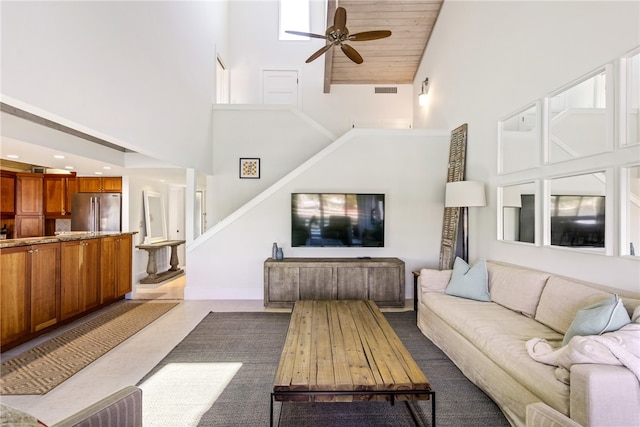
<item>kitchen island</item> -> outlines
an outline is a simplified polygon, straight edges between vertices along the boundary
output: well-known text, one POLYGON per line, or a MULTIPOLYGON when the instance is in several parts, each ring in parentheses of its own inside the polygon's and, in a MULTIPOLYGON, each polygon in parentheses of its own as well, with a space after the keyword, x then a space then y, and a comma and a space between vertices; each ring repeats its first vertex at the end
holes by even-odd
POLYGON ((122 299, 132 290, 132 235, 137 232, 65 232, 53 236, 0 240, 0 333, 1 337, 0 344, 4 350, 15 346, 100 308, 122 299))

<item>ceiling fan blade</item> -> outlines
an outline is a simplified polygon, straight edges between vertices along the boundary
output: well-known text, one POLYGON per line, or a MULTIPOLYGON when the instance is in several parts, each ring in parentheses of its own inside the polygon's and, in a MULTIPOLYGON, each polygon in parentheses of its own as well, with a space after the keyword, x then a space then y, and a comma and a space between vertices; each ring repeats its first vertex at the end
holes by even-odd
POLYGON ((322 48, 317 51, 312 55, 304 62, 309 63, 316 59, 329 50, 333 45, 331 44, 327 44, 322 48))
POLYGON ((388 30, 378 30, 372 31, 362 32, 350 35, 348 38, 351 41, 366 41, 379 39, 384 38, 391 36, 392 32, 388 30))
POLYGON ((362 64, 363 60, 362 56, 352 47, 346 44, 340 44, 341 48, 345 55, 354 62, 358 64, 362 64))
POLYGON ((337 7, 334 18, 334 25, 333 25, 336 31, 339 30, 344 33, 346 28, 347 13, 345 8, 341 7, 337 7))
POLYGON ((317 38, 326 39, 326 36, 312 33, 301 32, 295 31, 290 31, 286 30, 285 33, 302 36, 314 38, 317 38))

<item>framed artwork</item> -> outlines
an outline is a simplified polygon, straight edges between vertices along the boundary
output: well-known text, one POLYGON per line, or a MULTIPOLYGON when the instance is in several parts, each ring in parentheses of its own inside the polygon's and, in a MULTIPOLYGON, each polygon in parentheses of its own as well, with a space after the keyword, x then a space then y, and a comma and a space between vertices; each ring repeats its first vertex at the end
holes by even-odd
POLYGON ((260 179, 260 158, 240 158, 239 173, 239 178, 244 179, 260 179))

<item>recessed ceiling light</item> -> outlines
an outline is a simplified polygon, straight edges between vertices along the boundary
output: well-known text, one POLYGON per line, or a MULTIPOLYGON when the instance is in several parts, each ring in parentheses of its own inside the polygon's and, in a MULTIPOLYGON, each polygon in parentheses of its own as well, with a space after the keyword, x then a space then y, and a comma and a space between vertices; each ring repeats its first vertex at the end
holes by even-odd
POLYGON ((102 175, 102 172, 101 171, 97 171, 93 173, 96 175, 102 175))
POLYGON ((57 159, 63 159, 66 157, 63 155, 54 155, 53 157, 57 159))
POLYGON ((108 170, 110 170, 112 168, 108 166, 103 166, 103 169, 108 170))
POLYGON ((10 154, 5 157, 13 159, 18 159, 19 157, 18 155, 10 154))
POLYGON ((75 168, 72 166, 65 166, 65 169, 71 170, 75 168))

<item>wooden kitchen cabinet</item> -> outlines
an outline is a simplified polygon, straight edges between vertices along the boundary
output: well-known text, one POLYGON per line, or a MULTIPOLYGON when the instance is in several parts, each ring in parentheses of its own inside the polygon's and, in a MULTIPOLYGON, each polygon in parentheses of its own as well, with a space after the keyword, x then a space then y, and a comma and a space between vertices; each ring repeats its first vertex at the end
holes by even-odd
POLYGON ((72 194, 77 192, 77 180, 75 175, 45 175, 43 184, 44 200, 44 214, 46 218, 70 218, 71 214, 71 198, 72 194))
POLYGON ((101 303, 106 303, 120 298, 132 290, 132 235, 119 235, 121 236, 107 237, 102 238, 101 247, 101 303))
POLYGON ((100 239, 87 239, 65 242, 61 242, 61 283, 60 312, 61 320, 64 320, 96 307, 100 304, 100 239))
POLYGON ((381 307, 405 307, 405 263, 397 258, 371 258, 367 259, 351 258, 286 258, 282 260, 267 259, 264 263, 264 303, 266 307, 292 307, 296 300, 373 300, 381 307))
POLYGON ((118 265, 118 278, 116 286, 116 294, 118 298, 122 297, 132 291, 132 235, 123 235, 119 236, 118 243, 117 263, 118 265))
POLYGON ((15 237, 18 238, 39 237, 44 236, 44 225, 45 223, 43 215, 15 215, 15 237))
POLYGON ((0 214, 10 216, 15 214, 16 178, 15 173, 6 171, 0 171, 0 214))
POLYGON ((4 347, 8 344, 21 339, 30 333, 30 306, 29 302, 30 290, 30 259, 29 246, 20 246, 22 247, 6 248, 0 249, 0 265, 2 273, 0 277, 0 346, 4 347))
POLYGON ((78 192, 122 192, 122 177, 77 177, 78 188, 78 192))
POLYGON ((31 262, 30 271, 31 275, 30 286, 30 314, 31 320, 30 331, 35 332, 53 325, 59 321, 60 277, 60 243, 50 243, 31 246, 31 262))
POLYGON ((0 262, 2 269, 2 274, 0 278, 0 299, 1 338, 0 345, 4 346, 27 337, 31 334, 53 325, 59 321, 59 307, 60 278, 59 274, 60 250, 60 243, 55 242, 28 246, 22 246, 0 249, 0 262))
POLYGON ((0 345, 4 351, 60 326, 91 311, 119 300, 132 289, 132 234, 82 237, 64 235, 44 238, 26 242, 3 242, 0 251, 0 325, 0 345), (111 292, 106 299, 101 294, 103 284, 111 292))
POLYGON ((16 176, 16 215, 43 215, 43 174, 36 174, 18 173, 16 176))
POLYGON ((43 184, 43 174, 20 173, 16 173, 16 197, 15 238, 40 237, 44 235, 43 184))

